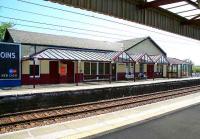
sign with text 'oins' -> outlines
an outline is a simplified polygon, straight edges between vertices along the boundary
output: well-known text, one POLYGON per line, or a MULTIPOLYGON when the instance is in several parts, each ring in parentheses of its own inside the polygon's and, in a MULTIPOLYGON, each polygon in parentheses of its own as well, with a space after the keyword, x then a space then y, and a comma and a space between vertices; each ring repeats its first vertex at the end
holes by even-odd
POLYGON ((19 44, 5 43, 0 43, 0 80, 11 80, 20 79, 20 46, 19 44))

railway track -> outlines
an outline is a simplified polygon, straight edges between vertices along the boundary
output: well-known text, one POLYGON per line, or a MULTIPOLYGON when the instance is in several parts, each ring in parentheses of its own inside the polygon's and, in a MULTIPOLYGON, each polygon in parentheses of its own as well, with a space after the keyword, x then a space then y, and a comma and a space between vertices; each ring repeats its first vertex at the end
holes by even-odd
POLYGON ((156 102, 168 99, 193 93, 198 92, 200 91, 200 85, 198 86, 186 87, 182 88, 164 91, 147 94, 142 95, 132 96, 120 98, 101 101, 81 104, 69 106, 60 107, 45 109, 35 110, 10 114, 5 114, 0 116, 0 133, 3 133, 32 127, 50 124, 63 121, 75 119, 90 116, 104 113, 119 110, 138 106, 156 102))

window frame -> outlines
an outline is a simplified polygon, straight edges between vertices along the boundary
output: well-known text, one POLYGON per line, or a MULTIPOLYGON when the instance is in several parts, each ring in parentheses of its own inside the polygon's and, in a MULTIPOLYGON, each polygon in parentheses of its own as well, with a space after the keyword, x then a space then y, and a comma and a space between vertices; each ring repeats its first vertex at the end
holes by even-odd
POLYGON ((101 62, 99 62, 98 65, 98 75, 105 75, 105 63, 101 62), (104 65, 103 66, 103 73, 100 73, 100 64, 104 65))
POLYGON ((108 63, 104 63, 105 67, 105 68, 104 72, 105 70, 104 75, 109 75, 110 73, 110 64, 108 63), (106 73, 106 65, 108 65, 108 73, 106 73))
POLYGON ((142 63, 140 63, 140 72, 143 73, 144 73, 144 64, 142 63), (141 69, 142 69, 142 70, 141 71, 141 69))
POLYGON ((91 75, 91 62, 84 62, 84 70, 84 75, 91 75), (85 73, 86 69, 85 71, 85 64, 88 63, 89 63, 89 74, 87 73, 85 73))
POLYGON ((134 64, 132 63, 126 63, 126 74, 130 74, 129 73, 133 74, 134 72, 133 73, 134 68, 134 64))
POLYGON ((97 71, 98 73, 98 68, 97 70, 98 66, 97 64, 99 63, 95 62, 90 62, 90 75, 98 75, 97 71), (92 65, 93 63, 96 67, 95 74, 92 73, 92 65))

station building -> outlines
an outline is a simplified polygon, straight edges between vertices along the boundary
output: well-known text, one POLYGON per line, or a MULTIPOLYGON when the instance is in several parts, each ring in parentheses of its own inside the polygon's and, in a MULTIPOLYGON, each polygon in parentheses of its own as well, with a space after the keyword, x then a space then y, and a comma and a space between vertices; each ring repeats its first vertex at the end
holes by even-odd
POLYGON ((169 58, 167 58, 169 62, 168 70, 168 74, 169 78, 175 78, 186 77, 191 76, 192 72, 192 62, 189 60, 180 60, 176 58, 167 57, 169 58))
POLYGON ((159 47, 150 37, 147 37, 143 38, 139 38, 121 41, 121 43, 123 43, 124 47, 123 45, 124 51, 125 51, 129 54, 134 56, 135 55, 139 55, 137 56, 141 59, 139 60, 136 59, 137 64, 136 65, 136 77, 139 73, 143 72, 149 78, 159 77, 160 78, 166 78, 167 76, 167 67, 168 63, 167 56, 166 52, 159 47))
POLYGON ((145 55, 146 53, 146 58, 149 56, 148 60, 138 61, 138 64, 136 64, 136 77, 139 71, 139 73, 144 72, 147 76, 149 78, 176 78, 187 77, 191 76, 192 70, 192 62, 189 60, 179 60, 181 59, 167 57, 167 53, 152 39, 150 37, 146 37, 144 38, 139 38, 121 41, 120 42, 124 44, 123 48, 129 55, 133 55, 140 54, 141 57, 145 55))
POLYGON ((140 77, 141 73, 148 78, 184 77, 189 77, 191 64, 188 62, 180 60, 179 62, 175 61, 170 64, 171 60, 167 58, 167 55, 150 37, 133 39, 117 42, 107 42, 85 39, 63 36, 30 32, 12 29, 8 29, 3 40, 10 43, 21 43, 21 59, 22 57, 21 66, 21 78, 22 84, 26 85, 35 83, 38 84, 47 84, 70 83, 86 81, 107 80, 134 80, 140 77), (177 69, 177 71, 174 70, 174 65, 177 65, 182 68, 177 69), (172 71, 177 73, 175 77, 172 71))

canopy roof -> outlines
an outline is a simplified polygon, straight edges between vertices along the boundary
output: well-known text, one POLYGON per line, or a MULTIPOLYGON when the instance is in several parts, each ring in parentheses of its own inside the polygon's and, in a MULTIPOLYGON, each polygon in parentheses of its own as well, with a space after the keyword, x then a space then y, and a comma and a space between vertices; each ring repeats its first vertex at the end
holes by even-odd
POLYGON ((167 59, 169 62, 169 64, 173 65, 186 64, 193 64, 186 61, 180 60, 181 59, 172 58, 168 57, 167 59))
POLYGON ((125 52, 118 51, 114 52, 96 51, 91 51, 72 49, 67 49, 53 48, 49 48, 31 56, 31 58, 36 58, 42 60, 42 59, 53 60, 63 60, 80 61, 84 61, 109 62, 120 60, 120 62, 123 62, 130 61, 134 62, 132 58, 125 52))
POLYGON ((146 53, 140 53, 136 54, 132 54, 130 55, 133 60, 139 63, 154 63, 150 56, 146 53))
POLYGON ((163 64, 168 64, 169 63, 167 59, 168 58, 162 55, 151 55, 150 57, 153 61, 154 63, 163 64))

